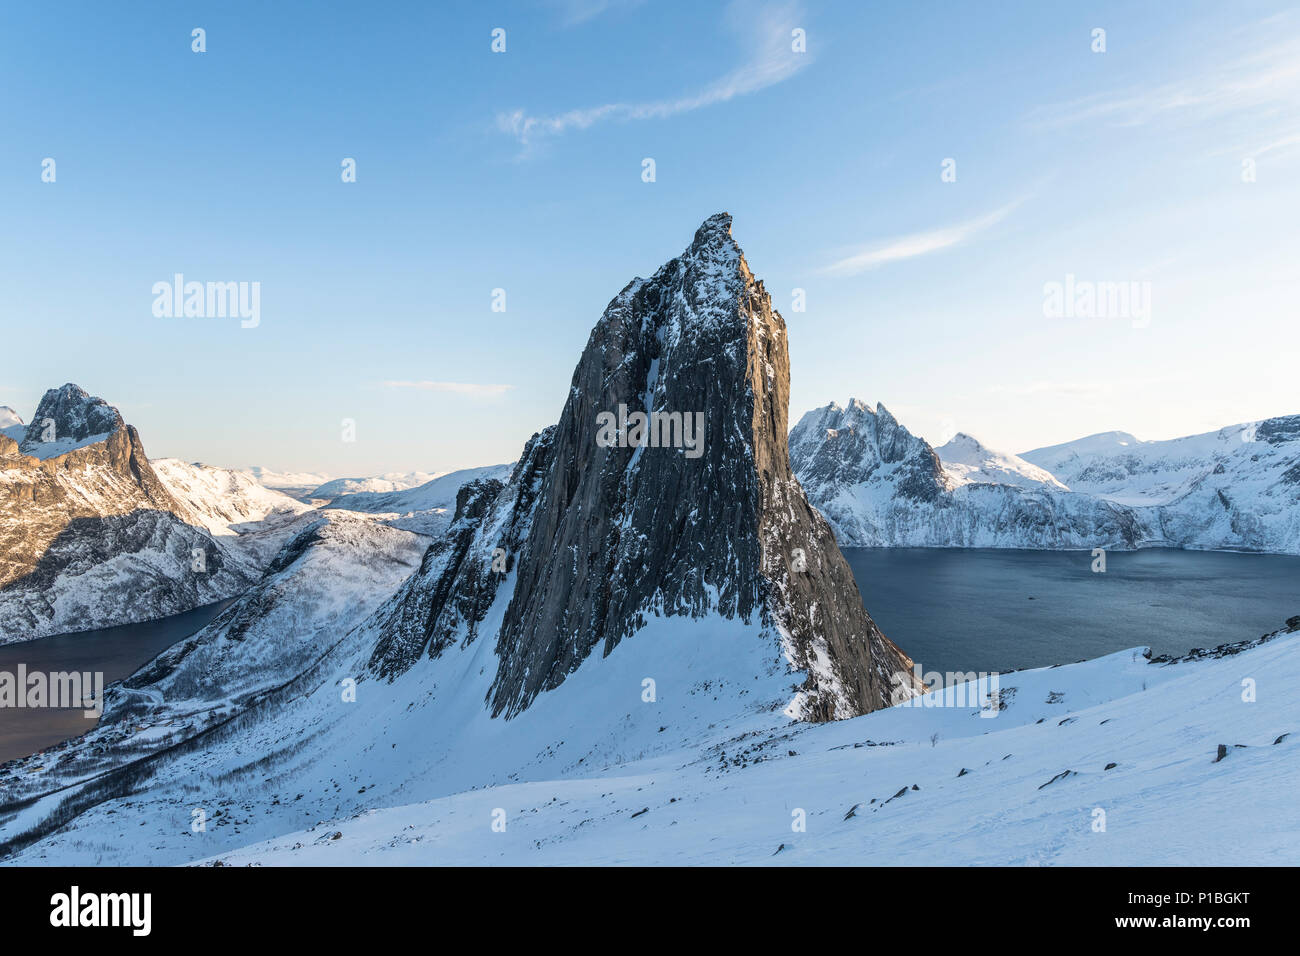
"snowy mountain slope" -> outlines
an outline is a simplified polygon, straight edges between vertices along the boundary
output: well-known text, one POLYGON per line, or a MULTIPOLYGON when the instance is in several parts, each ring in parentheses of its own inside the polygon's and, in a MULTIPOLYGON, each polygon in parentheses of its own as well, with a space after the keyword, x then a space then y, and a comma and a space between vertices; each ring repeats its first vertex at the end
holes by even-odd
POLYGON ((297 498, 307 498, 313 490, 332 479, 332 477, 324 474, 310 473, 279 472, 262 466, 252 466, 244 470, 264 487, 284 493, 297 498))
POLYGON ((334 500, 325 507, 383 515, 392 526, 430 535, 440 535, 452 520, 458 491, 463 485, 481 478, 493 478, 503 482, 509 479, 514 464, 504 464, 459 470, 442 475, 416 487, 388 492, 356 492, 334 500))
POLYGON ((175 498, 191 511, 212 534, 234 536, 283 524, 308 511, 311 507, 285 494, 266 488, 247 473, 198 463, 188 463, 175 459, 154 459, 149 462, 159 478, 175 498))
POLYGON ((1215 432, 1164 441, 1139 441, 1124 433, 1108 433, 1025 453, 1024 458, 1050 470, 1075 489, 1140 510, 1147 522, 1159 529, 1161 539, 1170 546, 1300 553, 1300 416, 1288 416, 1226 427, 1215 432))
POLYGON ((810 499, 834 526, 840 542, 852 546, 997 547, 1067 549, 1166 547, 1300 553, 1300 416, 1268 420, 1168 442, 1139 442, 1127 433, 1111 432, 1013 457, 990 451, 971 437, 960 434, 937 454, 921 439, 910 434, 880 406, 875 412, 855 399, 846 409, 833 404, 806 414, 790 434, 791 462, 810 499))
MULTIPOLYGON (((762 680, 751 709, 716 691, 707 674, 752 683, 744 672, 755 647, 739 626, 730 636, 700 631, 715 621, 659 621, 651 641, 623 643, 605 661, 586 660, 560 694, 548 694, 513 721, 500 721, 471 706, 490 687, 486 641, 452 649, 444 679, 430 685, 430 670, 413 669, 393 684, 361 682, 355 703, 341 703, 336 683, 325 678, 264 721, 152 767, 149 785, 117 793, 108 784, 71 823, 4 858, 15 865, 177 863, 209 859, 232 865, 679 864, 1220 865, 1300 863, 1292 806, 1300 774, 1300 698, 1286 691, 1300 679, 1300 620, 1266 640, 1175 663, 1146 660, 1137 649, 1078 664, 1000 675, 998 715, 981 718, 980 694, 950 688, 906 705, 826 724, 791 723, 763 702, 781 687, 762 680), (661 675, 657 700, 642 700, 641 679, 648 672, 661 675), (1259 682, 1258 700, 1244 704, 1241 683, 1248 677, 1259 682), (195 807, 208 816, 204 833, 189 828, 195 807)), ((53 807, 8 805, 4 788, 29 775, 31 759, 0 771, 0 841, 9 839, 53 807)))
POLYGON ((949 441, 935 450, 946 473, 957 483, 983 482, 1008 484, 1031 488, 1046 487, 1061 491, 1070 490, 1051 473, 1017 456, 989 449, 973 437, 965 433, 959 433, 949 441))
POLYGON ((372 477, 334 479, 320 485, 311 492, 309 497, 319 499, 332 499, 360 493, 373 493, 380 494, 407 490, 426 484, 446 473, 427 473, 418 471, 405 473, 394 472, 372 477))
POLYGON ((225 598, 243 589, 257 574, 251 560, 222 546, 205 528, 189 524, 194 516, 168 492, 149 464, 137 432, 107 403, 71 384, 46 392, 21 442, 0 436, 0 642, 20 641, 48 635, 162 617, 225 598))
MULTIPOLYGON (((807 504, 788 470, 784 418, 789 378, 783 324, 729 234, 730 218, 706 220, 685 254, 614 298, 577 366, 561 422, 532 439, 506 482, 487 477, 458 489, 456 519, 394 596, 358 626, 322 621, 322 603, 296 596, 305 581, 328 593, 344 570, 330 563, 288 582, 277 562, 261 585, 208 628, 203 647, 169 652, 112 693, 102 732, 115 731, 111 748, 89 736, 6 767, 0 784, 0 849, 41 856, 64 824, 73 843, 95 830, 108 857, 180 862, 198 856, 192 830, 171 825, 196 799, 230 810, 210 831, 217 850, 354 809, 434 798, 465 789, 609 766, 662 753, 727 727, 738 733, 799 718, 822 720, 880 708, 915 685, 909 659, 878 633, 826 525, 807 504), (690 459, 682 448, 598 444, 596 409, 629 401, 654 409, 701 407, 718 440, 690 459), (318 633, 316 659, 290 657, 258 674, 253 694, 214 712, 204 688, 214 667, 236 674, 257 672, 266 641, 285 631, 318 633), (268 625, 281 601, 294 615, 268 625)), ((341 521, 364 519, 333 508, 341 521)))
POLYGON ((686 251, 646 280, 634 279, 607 306, 579 360, 559 423, 533 437, 507 485, 487 506, 463 549, 413 577, 384 626, 371 668, 390 679, 457 644, 492 638, 500 661, 490 703, 494 715, 516 716, 545 691, 556 689, 598 646, 605 655, 646 626, 651 616, 738 619, 754 626, 754 639, 805 677, 790 705, 792 715, 823 720, 869 710, 887 701, 903 656, 864 613, 855 582, 825 523, 810 507, 790 472, 786 444, 789 371, 784 322, 730 234, 731 217, 721 213, 703 222, 686 251), (678 419, 677 441, 654 441, 631 424, 605 432, 600 421, 621 415, 678 419), (500 612, 499 628, 481 626, 500 612))
MULTIPOLYGON (((1243 705, 1241 680, 1267 674, 1275 687, 1290 688, 1300 679, 1300 649, 1295 636, 1285 636, 1235 656, 1164 666, 1147 662, 1136 650, 1070 666, 1005 675, 1002 687, 1015 687, 1006 710, 986 720, 972 707, 896 707, 835 724, 774 727, 697 742, 695 746, 596 772, 459 793, 436 800, 336 817, 235 851, 212 854, 227 865, 738 864, 761 865, 1296 865, 1300 848, 1294 826, 1294 789, 1300 782, 1300 697, 1283 691, 1243 705), (505 831, 491 826, 499 807, 505 831), (1219 745, 1227 745, 1227 756, 1216 763, 1219 745), (807 827, 793 828, 801 811, 807 827)), ((61 847, 49 846, 53 861, 69 858, 61 847)))
POLYGON ((10 406, 0 405, 0 434, 5 436, 16 442, 20 442, 26 434, 26 427, 19 415, 10 406))
MULTIPOLYGON (((1062 490, 1053 483, 1021 480, 1015 483, 978 481, 975 473, 946 469, 927 442, 909 432, 880 404, 875 410, 854 399, 845 408, 833 403, 804 415, 789 435, 791 464, 810 501, 828 519, 842 545, 872 547, 1003 547, 1055 549, 1132 548, 1148 543, 1155 535, 1131 509, 1087 495, 1062 490)), ((968 445, 965 457, 988 467, 1009 467, 1014 463, 984 454, 983 446, 968 445)))

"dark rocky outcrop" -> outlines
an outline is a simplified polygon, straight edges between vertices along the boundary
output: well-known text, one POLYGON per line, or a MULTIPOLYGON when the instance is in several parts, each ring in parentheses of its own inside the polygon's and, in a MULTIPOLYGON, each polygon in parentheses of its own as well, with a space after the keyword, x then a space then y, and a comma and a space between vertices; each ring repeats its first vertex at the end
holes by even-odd
POLYGON ((494 634, 499 668, 489 696, 493 715, 517 715, 541 692, 557 687, 596 649, 606 655, 655 617, 722 618, 751 623, 806 676, 792 712, 815 721, 851 716, 889 705, 896 675, 909 673, 912 662, 884 637, 864 609, 854 580, 825 520, 810 506, 790 468, 787 444, 789 369, 785 324, 730 234, 731 217, 723 213, 705 220, 684 252, 647 279, 636 279, 611 301, 588 339, 557 425, 534 437, 507 485, 487 505, 490 487, 467 492, 447 540, 431 549, 420 572, 385 611, 370 667, 390 678, 457 640, 474 641, 490 607, 505 602, 494 634), (639 446, 634 412, 677 416, 663 446, 639 446), (618 415, 623 407, 628 427, 602 433, 603 414, 618 415), (685 430, 702 422, 702 435, 685 430))

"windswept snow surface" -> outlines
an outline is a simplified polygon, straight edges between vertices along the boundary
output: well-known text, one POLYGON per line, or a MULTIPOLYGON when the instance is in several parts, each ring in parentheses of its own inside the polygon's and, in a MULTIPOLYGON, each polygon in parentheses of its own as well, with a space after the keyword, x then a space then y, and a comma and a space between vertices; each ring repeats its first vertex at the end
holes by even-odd
POLYGON ((1294 788, 1299 783, 1300 699, 1289 691, 1300 678, 1300 650, 1292 636, 1227 659, 1164 666, 1148 663, 1137 649, 1073 666, 1006 675, 1001 681, 1008 708, 987 719, 972 707, 922 707, 899 707, 828 725, 722 725, 683 746, 586 775, 574 774, 456 794, 416 804, 352 813, 214 858, 233 865, 555 864, 1188 865, 1295 864, 1300 861, 1300 835, 1295 826, 1294 788), (1241 682, 1249 676, 1276 690, 1243 704, 1241 682), (504 811, 505 833, 492 830, 493 812, 504 811), (1215 763, 1219 743, 1228 746, 1227 758, 1215 763), (793 828, 802 810, 807 831, 793 828))

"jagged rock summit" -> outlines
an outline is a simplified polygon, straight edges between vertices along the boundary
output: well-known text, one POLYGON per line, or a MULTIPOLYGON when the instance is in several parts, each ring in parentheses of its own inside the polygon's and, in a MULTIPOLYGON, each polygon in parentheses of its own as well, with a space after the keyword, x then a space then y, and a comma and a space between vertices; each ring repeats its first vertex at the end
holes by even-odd
POLYGON ((684 252, 646 279, 634 279, 608 304, 580 357, 559 423, 532 437, 508 482, 483 481, 463 488, 451 530, 385 610, 370 668, 391 679, 458 642, 494 639, 499 668, 488 695, 493 715, 514 716, 541 694, 557 687, 598 648, 606 656, 656 618, 720 619, 748 623, 793 676, 787 713, 800 719, 827 720, 861 714, 890 704, 912 663, 872 622, 826 521, 810 506, 790 468, 787 444, 789 369, 785 323, 731 235, 731 217, 724 212, 705 220, 684 252))

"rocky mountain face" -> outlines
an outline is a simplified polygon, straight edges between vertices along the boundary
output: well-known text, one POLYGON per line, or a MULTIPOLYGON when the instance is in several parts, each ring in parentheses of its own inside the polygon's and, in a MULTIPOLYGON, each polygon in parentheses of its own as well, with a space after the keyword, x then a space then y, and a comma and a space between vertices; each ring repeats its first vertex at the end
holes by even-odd
POLYGON ((880 404, 874 411, 855 399, 845 409, 833 403, 803 416, 790 435, 792 465, 812 502, 834 527, 838 541, 847 546, 1079 548, 1107 547, 1130 548, 1142 545, 1153 534, 1131 509, 1046 483, 979 480, 979 469, 948 470, 927 442, 909 432, 880 404))
POLYGON ((124 423, 115 408, 70 384, 47 392, 20 442, 0 432, 0 642, 19 641, 52 634, 150 619, 186 610, 235 594, 251 581, 256 570, 213 540, 171 495, 150 465, 136 429, 124 423))
POLYGON ((1112 432, 1014 456, 990 450, 969 435, 959 435, 937 452, 904 428, 880 405, 875 411, 853 400, 846 409, 834 404, 805 414, 790 435, 792 464, 812 502, 827 517, 846 546, 989 547, 1065 549, 1168 547, 1300 553, 1300 415, 1273 419, 1168 442, 1140 442, 1128 433, 1112 432))
POLYGON ((791 471, 787 442, 789 371, 785 325, 730 234, 731 218, 722 213, 703 222, 688 248, 649 278, 633 280, 610 302, 583 350, 559 423, 531 439, 508 482, 482 481, 462 489, 449 534, 426 555, 422 567, 387 608, 369 667, 391 679, 458 642, 495 640, 498 671, 488 696, 493 715, 516 716, 541 693, 557 687, 593 653, 609 654, 658 616, 743 621, 800 675, 788 713, 819 721, 864 713, 889 704, 896 674, 910 671, 910 661, 873 624, 826 521, 812 508, 791 471))

